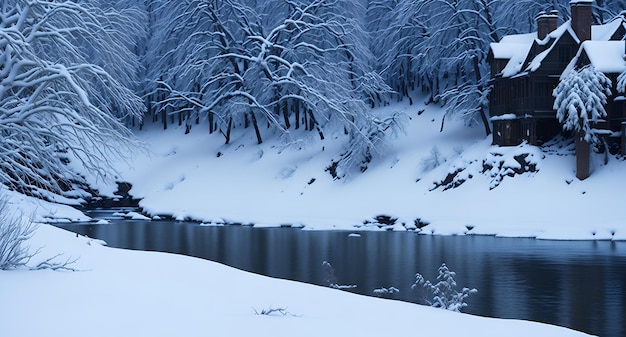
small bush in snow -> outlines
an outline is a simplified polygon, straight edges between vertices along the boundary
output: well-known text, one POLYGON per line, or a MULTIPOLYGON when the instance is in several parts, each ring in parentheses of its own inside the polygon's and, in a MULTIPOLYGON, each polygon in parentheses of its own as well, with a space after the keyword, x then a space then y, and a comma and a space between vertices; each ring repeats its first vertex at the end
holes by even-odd
POLYGON ((438 167, 446 161, 446 160, 441 153, 437 147, 432 147, 430 154, 423 158, 420 162, 420 167, 423 172, 428 172, 433 170, 438 167))
POLYGON ((434 284, 427 280, 419 273, 416 274, 416 280, 412 287, 414 289, 422 288, 425 292, 424 300, 425 304, 435 307, 458 312, 467 305, 464 301, 472 294, 478 293, 476 289, 463 288, 460 292, 456 290, 457 285, 455 279, 454 281, 455 272, 449 270, 445 263, 443 263, 438 270, 437 282, 434 284))
POLYGON ((37 226, 33 222, 25 219, 21 216, 17 216, 9 213, 6 201, 0 198, 0 270, 7 270, 21 268, 25 268, 33 270, 47 269, 60 270, 75 270, 68 266, 77 261, 69 259, 64 262, 58 263, 53 261, 61 255, 54 256, 41 262, 34 266, 27 266, 31 259, 39 253, 41 249, 32 251, 30 246, 25 243, 34 235, 37 226))
POLYGON ((280 314, 284 316, 291 316, 298 317, 298 315, 293 314, 289 312, 286 308, 274 308, 270 307, 267 309, 263 309, 259 311, 257 310, 254 307, 252 308, 256 315, 262 315, 269 316, 275 314, 280 314))
POLYGON ((14 216, 8 213, 5 201, 0 201, 0 270, 4 270, 13 269, 24 266, 29 261, 33 254, 29 252, 29 246, 24 243, 32 237, 36 228, 31 222, 26 222, 20 217, 14 216))
POLYGON ((398 288, 392 287, 386 288, 382 287, 373 290, 374 295, 381 297, 385 296, 386 295, 392 295, 400 292, 398 288))

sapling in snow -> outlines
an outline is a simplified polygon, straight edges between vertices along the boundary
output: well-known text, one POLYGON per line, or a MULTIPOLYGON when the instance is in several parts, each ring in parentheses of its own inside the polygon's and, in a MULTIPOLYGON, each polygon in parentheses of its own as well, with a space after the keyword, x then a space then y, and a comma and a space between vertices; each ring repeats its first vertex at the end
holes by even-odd
POLYGON ((325 281, 328 286, 335 289, 340 289, 340 290, 356 288, 358 286, 354 285, 339 285, 336 277, 334 269, 330 263, 326 261, 323 261, 322 266, 326 275, 325 277, 325 281))
POLYGON ((61 255, 59 254, 44 260, 35 265, 28 264, 34 257, 40 253, 41 249, 33 250, 26 242, 32 238, 35 233, 37 226, 31 221, 18 214, 11 214, 6 201, 3 196, 0 196, 0 270, 7 270, 23 268, 33 270, 49 269, 56 270, 64 270, 75 271, 70 267, 77 259, 68 259, 63 262, 55 262, 61 255))
POLYGON ((420 160, 420 167, 422 172, 429 172, 440 166, 440 165, 446 161, 446 158, 442 154, 438 148, 435 145, 431 150, 430 154, 420 160))
POLYGON ((424 303, 430 306, 458 312, 467 305, 464 301, 472 294, 477 293, 477 290, 464 287, 461 291, 456 291, 457 284, 453 277, 457 274, 449 269, 444 262, 438 270, 437 282, 434 284, 424 278, 421 274, 417 273, 415 282, 412 286, 413 290, 421 288, 425 291, 424 298, 424 303))

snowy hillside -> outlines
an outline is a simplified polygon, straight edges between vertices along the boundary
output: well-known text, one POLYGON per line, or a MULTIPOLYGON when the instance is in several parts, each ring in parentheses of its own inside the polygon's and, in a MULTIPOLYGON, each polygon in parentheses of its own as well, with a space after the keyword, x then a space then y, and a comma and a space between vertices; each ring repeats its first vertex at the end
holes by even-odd
MULTIPOLYGON (((534 237, 546 239, 626 239, 625 216, 620 210, 620 196, 626 183, 626 161, 610 156, 608 165, 603 165, 604 157, 598 153, 591 177, 584 181, 575 179, 573 148, 565 141, 556 141, 542 149, 525 145, 507 148, 492 147, 490 137, 485 137, 481 128, 468 128, 460 121, 446 119, 444 131, 439 133, 443 111, 432 105, 400 103, 383 109, 406 112, 410 119, 406 130, 388 145, 385 151, 377 155, 364 173, 355 172, 343 179, 335 180, 327 169, 342 152, 343 135, 314 140, 303 146, 284 146, 276 140, 257 145, 251 135, 238 138, 235 132, 231 144, 224 146, 223 137, 217 134, 210 135, 197 128, 185 136, 184 129, 171 128, 164 132, 155 124, 135 133, 146 144, 149 154, 137 153, 130 163, 118 165, 122 178, 134 184, 130 194, 143 199, 140 204, 149 215, 172 215, 179 219, 191 219, 218 224, 237 223, 271 226, 286 224, 302 226, 306 229, 351 228, 419 229, 424 233, 447 234, 479 234, 534 237), (379 225, 373 218, 383 214, 399 220, 392 226, 379 225)), ((105 193, 113 193, 113 187, 100 187, 105 193)))

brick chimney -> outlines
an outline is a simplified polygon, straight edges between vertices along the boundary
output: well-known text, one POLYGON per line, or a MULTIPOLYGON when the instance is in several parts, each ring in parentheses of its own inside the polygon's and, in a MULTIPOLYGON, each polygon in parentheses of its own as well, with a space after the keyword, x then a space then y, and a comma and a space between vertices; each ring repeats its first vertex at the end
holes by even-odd
POLYGON ((538 15, 536 19, 537 26, 537 30, 538 40, 542 40, 546 38, 548 34, 556 29, 558 24, 558 11, 552 11, 548 14, 542 11, 538 15))
POLYGON ((570 2, 572 19, 571 24, 574 31, 581 42, 591 40, 591 26, 593 18, 592 10, 593 0, 571 0, 570 2))

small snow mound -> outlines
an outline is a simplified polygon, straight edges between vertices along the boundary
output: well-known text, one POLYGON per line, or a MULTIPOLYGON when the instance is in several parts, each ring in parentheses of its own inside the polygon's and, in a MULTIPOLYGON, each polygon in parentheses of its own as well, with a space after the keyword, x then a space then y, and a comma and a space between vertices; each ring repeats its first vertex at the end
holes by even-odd
POLYGON ((292 177, 297 169, 297 166, 293 165, 295 166, 289 166, 284 168, 278 173, 277 178, 283 179, 287 179, 292 177))
POLYGON ((125 214, 124 217, 133 220, 151 220, 150 218, 146 216, 136 212, 129 212, 125 214))
POLYGON ((103 219, 102 219, 98 221, 94 224, 101 225, 103 225, 111 223, 110 222, 110 221, 103 219))
POLYGON ((90 239, 87 241, 87 245, 91 245, 90 246, 94 245, 107 246, 107 242, 103 240, 97 239, 90 239))

